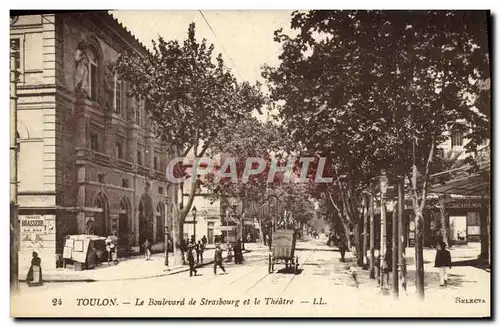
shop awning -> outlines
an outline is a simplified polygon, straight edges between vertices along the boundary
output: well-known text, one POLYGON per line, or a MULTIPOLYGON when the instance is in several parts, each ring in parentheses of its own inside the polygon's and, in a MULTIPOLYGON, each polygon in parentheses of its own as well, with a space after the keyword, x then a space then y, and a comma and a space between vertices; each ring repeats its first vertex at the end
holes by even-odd
POLYGON ((431 187, 429 191, 433 193, 446 194, 451 194, 469 196, 488 196, 489 198, 491 184, 490 179, 489 172, 482 172, 473 175, 462 178, 449 181, 444 184, 440 185, 435 185, 431 187))

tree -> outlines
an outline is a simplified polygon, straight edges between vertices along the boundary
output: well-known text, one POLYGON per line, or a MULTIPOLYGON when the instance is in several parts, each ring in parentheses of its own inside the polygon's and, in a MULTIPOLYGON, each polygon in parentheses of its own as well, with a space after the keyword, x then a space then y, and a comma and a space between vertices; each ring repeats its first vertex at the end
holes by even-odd
MULTIPOLYGON (((196 158, 203 156, 212 142, 217 139, 219 129, 236 123, 246 115, 256 109, 259 110, 263 104, 263 97, 258 85, 253 86, 246 82, 238 83, 231 72, 225 66, 220 53, 213 64, 213 45, 208 45, 206 38, 199 42, 195 39, 195 23, 190 23, 187 37, 182 44, 176 41, 166 41, 160 36, 157 42, 153 41, 153 50, 145 56, 140 56, 132 52, 121 54, 114 66, 119 78, 128 82, 128 94, 139 100, 144 100, 147 104, 146 108, 149 119, 153 123, 156 134, 161 140, 171 145, 177 156, 185 156, 191 151, 196 158)), ((177 258, 183 258, 182 252, 183 228, 184 221, 191 208, 195 193, 197 180, 196 176, 191 178, 192 187, 187 202, 182 209, 174 205, 174 246, 177 258)))
POLYGON ((311 11, 307 13, 295 12, 292 16, 291 27, 299 30, 298 36, 291 38, 277 31, 274 39, 283 44, 282 62, 277 68, 265 67, 263 76, 267 78, 273 99, 285 101, 280 111, 281 117, 296 140, 302 143, 307 151, 331 156, 335 162, 332 166, 340 196, 342 207, 336 206, 351 221, 359 221, 356 206, 360 192, 383 168, 398 178, 405 178, 409 183, 416 225, 416 243, 417 289, 423 299, 424 293, 422 244, 423 236, 423 211, 426 205, 431 164, 441 151, 438 146, 446 139, 445 133, 455 129, 463 130, 472 141, 467 146, 472 152, 483 138, 488 136, 489 127, 488 114, 489 65, 485 12, 420 11, 416 12, 370 11, 311 11))
MULTIPOLYGON (((314 207, 309 196, 307 186, 293 183, 293 168, 290 172, 290 179, 285 181, 285 172, 281 171, 276 172, 273 178, 269 177, 273 159, 279 166, 285 166, 288 160, 293 154, 283 128, 270 121, 263 123, 249 116, 233 126, 221 129, 219 138, 212 143, 211 150, 215 153, 223 153, 235 161, 234 167, 236 171, 235 178, 228 177, 218 178, 216 173, 207 176, 205 185, 212 191, 215 198, 238 198, 242 204, 242 214, 252 214, 260 216, 260 225, 264 226, 270 221, 274 221, 276 225, 291 228, 297 228, 310 219, 314 213, 314 207), (257 169, 260 165, 264 165, 263 171, 245 177, 245 169, 257 169), (267 207, 267 212, 258 214, 257 208, 267 207), (247 160, 263 159, 260 163, 247 160)), ((225 169, 224 173, 228 173, 230 169, 225 169)))

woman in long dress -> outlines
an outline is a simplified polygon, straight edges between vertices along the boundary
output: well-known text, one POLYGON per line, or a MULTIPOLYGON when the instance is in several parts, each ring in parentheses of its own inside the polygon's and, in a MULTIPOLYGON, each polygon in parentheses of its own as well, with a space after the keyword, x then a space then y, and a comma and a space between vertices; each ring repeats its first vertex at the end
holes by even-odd
POLYGON ((33 252, 32 255, 33 256, 26 280, 29 286, 38 286, 42 285, 42 275, 41 264, 41 260, 38 256, 37 252, 33 252))

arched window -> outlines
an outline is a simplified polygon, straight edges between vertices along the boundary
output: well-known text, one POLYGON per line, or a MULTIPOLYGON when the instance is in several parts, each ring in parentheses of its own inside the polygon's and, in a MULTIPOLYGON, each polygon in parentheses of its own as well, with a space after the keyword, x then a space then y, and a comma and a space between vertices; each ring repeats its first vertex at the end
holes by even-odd
POLYGON ((89 95, 90 99, 96 101, 97 99, 98 86, 99 76, 99 65, 98 58, 94 49, 93 48, 89 48, 87 53, 88 59, 88 63, 89 81, 88 79, 89 87, 89 95))
POLYGON ((165 228, 165 208, 163 203, 159 202, 156 209, 156 242, 160 242, 164 241, 165 228))

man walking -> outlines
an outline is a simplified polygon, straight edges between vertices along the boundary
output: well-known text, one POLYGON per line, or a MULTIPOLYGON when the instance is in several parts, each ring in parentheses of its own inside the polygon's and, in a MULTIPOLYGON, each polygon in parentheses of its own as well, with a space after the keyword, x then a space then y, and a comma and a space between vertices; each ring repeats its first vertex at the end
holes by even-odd
POLYGON ((197 263, 203 263, 203 256, 204 248, 204 244, 199 240, 196 245, 195 251, 196 249, 197 260, 196 258, 197 263))
POLYGON ((195 263, 193 251, 193 245, 189 245, 188 250, 187 257, 189 265, 189 271, 190 277, 192 277, 194 272, 194 277, 195 275, 196 277, 197 271, 195 268, 195 263))
POLYGON ((435 260, 435 267, 437 267, 439 271, 440 279, 440 286, 447 286, 448 271, 452 266, 450 251, 446 250, 446 245, 443 241, 439 241, 437 245, 437 250, 435 260))
POLYGON ((226 275, 228 273, 226 272, 222 262, 222 250, 220 246, 220 244, 217 244, 215 249, 214 260, 214 275, 217 275, 217 266, 219 266, 226 275))

